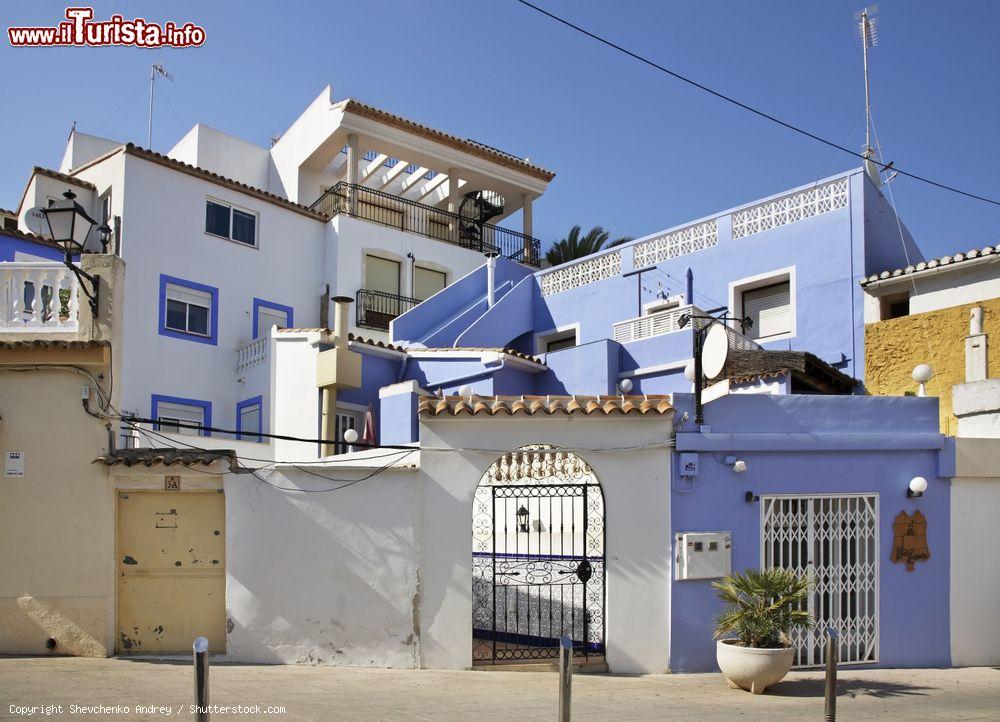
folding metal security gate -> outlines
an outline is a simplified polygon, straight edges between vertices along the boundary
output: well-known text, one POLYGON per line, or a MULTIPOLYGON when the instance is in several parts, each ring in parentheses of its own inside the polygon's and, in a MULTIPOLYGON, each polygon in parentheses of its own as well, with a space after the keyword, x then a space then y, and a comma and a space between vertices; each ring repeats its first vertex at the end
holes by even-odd
POLYGON ((879 546, 878 539, 878 495, 818 495, 813 496, 764 496, 761 500, 762 565, 767 568, 785 568, 809 575, 813 585, 807 606, 816 623, 812 630, 793 632, 792 641, 796 649, 794 666, 803 667, 823 664, 824 632, 829 627, 840 632, 840 663, 869 663, 878 661, 879 546))
POLYGON ((557 658, 560 637, 568 634, 573 641, 574 656, 587 659, 604 657, 604 513, 601 487, 585 462, 567 452, 525 452, 509 453, 489 470, 474 499, 473 568, 473 660, 479 664, 524 662, 557 658))

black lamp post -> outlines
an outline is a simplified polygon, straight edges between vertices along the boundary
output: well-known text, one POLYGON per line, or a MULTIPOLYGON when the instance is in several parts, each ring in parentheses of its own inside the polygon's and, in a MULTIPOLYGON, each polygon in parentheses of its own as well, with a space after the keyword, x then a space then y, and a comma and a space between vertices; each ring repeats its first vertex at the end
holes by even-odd
MULTIPOLYGON (((45 216, 51 238, 65 253, 64 263, 77 277, 81 287, 88 299, 92 314, 96 317, 98 313, 98 302, 99 282, 97 278, 82 270, 72 263, 72 254, 79 254, 83 251, 88 235, 96 223, 76 200, 76 194, 71 190, 67 190, 63 195, 65 199, 40 210, 45 216)), ((110 230, 105 224, 100 228, 102 248, 106 253, 110 230)))
POLYGON ((729 315, 726 306, 699 314, 693 313, 682 313, 678 319, 678 326, 683 329, 688 323, 692 323, 695 399, 695 423, 700 427, 704 422, 702 401, 703 379, 701 352, 705 337, 710 326, 715 322, 723 323, 732 322, 739 323, 744 332, 753 325, 751 317, 737 318, 729 315), (707 322, 700 326, 691 322, 698 320, 707 322))

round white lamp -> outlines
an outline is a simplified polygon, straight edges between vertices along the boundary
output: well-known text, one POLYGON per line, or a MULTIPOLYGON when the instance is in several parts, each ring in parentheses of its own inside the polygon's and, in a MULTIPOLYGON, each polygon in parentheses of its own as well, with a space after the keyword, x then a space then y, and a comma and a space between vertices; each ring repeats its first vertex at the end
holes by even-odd
POLYGON ((928 482, 924 477, 916 476, 910 480, 907 492, 907 496, 911 498, 923 496, 928 487, 928 482))
POLYGON ((343 439, 346 443, 351 444, 355 444, 358 440, 358 432, 354 429, 350 429, 345 430, 343 434, 343 439))
POLYGON ((688 381, 693 382, 695 378, 695 370, 694 361, 692 360, 687 363, 684 368, 683 373, 685 377, 688 381))
POLYGON ((623 394, 628 394, 633 388, 633 384, 632 380, 628 378, 623 378, 619 383, 619 388, 623 394))
POLYGON ((927 364, 918 364, 912 371, 912 379, 919 384, 918 392, 917 395, 921 397, 926 396, 926 389, 925 385, 933 376, 933 370, 931 366, 927 364))
POLYGON ((469 385, 462 385, 459 390, 459 395, 463 397, 471 397, 473 394, 473 388, 469 385))

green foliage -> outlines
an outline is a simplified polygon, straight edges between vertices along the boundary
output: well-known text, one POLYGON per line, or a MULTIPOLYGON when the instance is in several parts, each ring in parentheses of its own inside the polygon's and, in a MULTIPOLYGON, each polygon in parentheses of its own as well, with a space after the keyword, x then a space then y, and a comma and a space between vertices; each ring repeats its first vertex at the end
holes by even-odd
POLYGON ((594 227, 581 237, 581 227, 577 225, 572 228, 566 238, 556 241, 546 254, 546 259, 550 265, 557 265, 593 254, 605 247, 613 247, 632 240, 628 237, 620 237, 609 242, 610 233, 599 226, 594 227))
POLYGON ((750 569, 743 573, 730 574, 712 585, 717 591, 717 597, 727 605, 715 620, 715 639, 734 632, 743 646, 771 649, 789 646, 789 632, 794 628, 810 628, 812 620, 806 608, 809 591, 809 578, 784 569, 750 569))

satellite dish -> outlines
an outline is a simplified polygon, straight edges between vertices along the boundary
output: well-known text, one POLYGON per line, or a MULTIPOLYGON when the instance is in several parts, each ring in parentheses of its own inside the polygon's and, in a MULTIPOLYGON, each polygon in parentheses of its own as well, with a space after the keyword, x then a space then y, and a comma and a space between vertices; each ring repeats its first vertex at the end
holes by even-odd
POLYGON ((32 233, 36 235, 45 236, 49 236, 49 226, 44 212, 41 207, 36 206, 28 210, 25 214, 25 224, 32 233))
POLYGON ((721 324, 715 323, 710 327, 702 347, 702 372, 706 378, 713 379, 717 377, 723 372, 729 351, 729 338, 726 328, 721 324))

